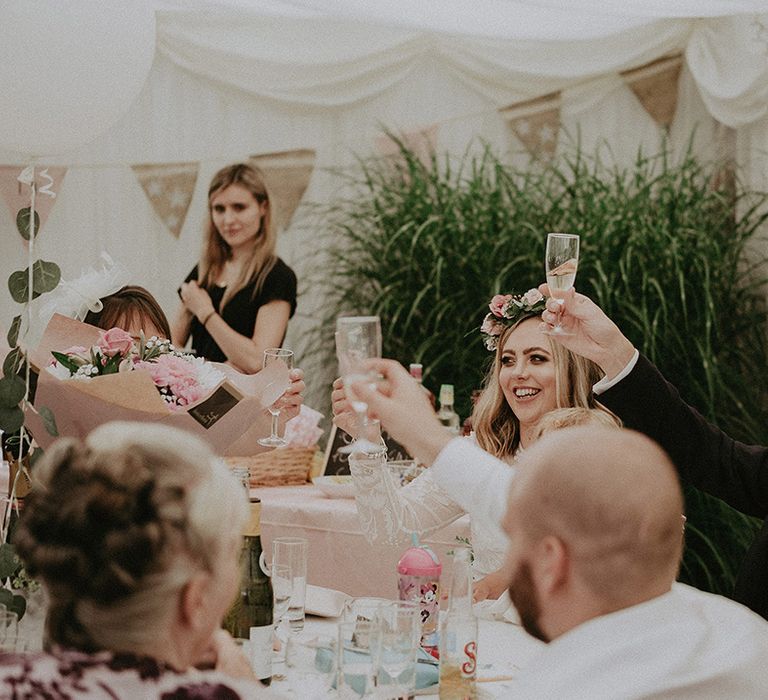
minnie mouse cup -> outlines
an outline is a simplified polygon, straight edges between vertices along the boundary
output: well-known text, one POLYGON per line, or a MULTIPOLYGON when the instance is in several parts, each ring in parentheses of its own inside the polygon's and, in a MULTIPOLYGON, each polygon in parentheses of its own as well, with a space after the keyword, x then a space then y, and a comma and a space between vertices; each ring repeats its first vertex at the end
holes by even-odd
POLYGON ((437 646, 437 629, 439 598, 439 582, 442 566, 434 552, 425 545, 419 545, 416 536, 413 535, 414 545, 405 551, 398 563, 397 568, 399 576, 398 587, 400 600, 414 602, 419 604, 422 624, 422 634, 421 641, 423 647, 437 646))

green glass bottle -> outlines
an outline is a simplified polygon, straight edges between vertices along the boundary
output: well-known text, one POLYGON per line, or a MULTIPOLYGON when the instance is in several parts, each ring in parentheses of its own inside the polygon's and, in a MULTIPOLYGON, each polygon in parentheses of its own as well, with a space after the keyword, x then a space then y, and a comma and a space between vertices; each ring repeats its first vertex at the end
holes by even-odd
POLYGON ((261 502, 255 498, 250 501, 250 516, 244 535, 244 541, 241 556, 241 583, 239 592, 224 621, 224 626, 238 643, 243 645, 255 674, 264 684, 269 685, 272 679, 273 609, 273 592, 270 578, 262 571, 259 562, 262 551, 260 535, 260 520, 261 502))

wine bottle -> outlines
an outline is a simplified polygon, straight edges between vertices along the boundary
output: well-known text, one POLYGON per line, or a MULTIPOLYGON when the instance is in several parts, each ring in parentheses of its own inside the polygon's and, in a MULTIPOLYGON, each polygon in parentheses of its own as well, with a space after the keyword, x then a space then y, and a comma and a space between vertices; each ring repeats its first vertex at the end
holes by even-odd
POLYGON ((461 425, 460 418, 453 408, 454 402, 454 389, 453 385, 447 384, 442 384, 440 391, 440 407, 438 413, 438 417, 441 423, 446 427, 452 435, 459 435, 461 431, 461 425))
POLYGON ((419 363, 411 363, 409 366, 409 373, 421 386, 428 398, 431 406, 434 411, 435 403, 435 396, 432 391, 427 388, 423 383, 423 365, 419 363))
POLYGON ((254 497, 250 503, 250 517, 245 531, 241 559, 241 583, 239 592, 224 621, 224 626, 238 643, 242 644, 247 651, 254 674, 266 685, 270 685, 272 678, 273 611, 273 592, 270 578, 262 571, 259 561, 262 550, 260 535, 260 518, 261 502, 254 497))

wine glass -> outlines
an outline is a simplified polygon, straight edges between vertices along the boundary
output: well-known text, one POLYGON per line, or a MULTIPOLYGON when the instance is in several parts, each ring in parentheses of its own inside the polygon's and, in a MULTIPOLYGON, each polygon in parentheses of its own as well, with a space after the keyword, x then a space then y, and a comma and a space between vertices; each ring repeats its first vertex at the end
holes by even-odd
MULTIPOLYGON (((288 443, 278 435, 280 408, 277 408, 277 402, 268 408, 271 418, 271 433, 269 437, 258 439, 258 444, 269 447, 277 447, 284 446, 288 443)), ((281 348, 268 348, 264 350, 263 365, 263 369, 274 363, 282 363, 290 370, 293 366, 293 362, 294 354, 292 350, 281 348)))
POLYGON ((325 700, 330 697, 336 678, 338 657, 337 638, 327 635, 311 635, 305 632, 290 637, 287 641, 286 656, 286 671, 290 687, 296 697, 308 700, 325 700))
POLYGON ((386 697, 410 697, 415 689, 415 678, 417 655, 422 628, 421 623, 421 609, 417 603, 405 601, 397 601, 376 609, 376 619, 378 623, 378 633, 376 640, 375 656, 377 660, 376 675, 376 686, 387 687, 386 697))
POLYGON ((351 316, 337 318, 335 339, 340 372, 347 396, 357 416, 358 427, 356 436, 352 443, 339 449, 342 453, 362 452, 378 450, 379 446, 370 444, 362 435, 367 409, 367 403, 354 393, 353 385, 358 382, 367 382, 375 388, 377 377, 376 373, 365 369, 364 364, 366 360, 381 357, 382 343, 380 320, 378 316, 351 316))
MULTIPOLYGON (((549 233, 547 237, 545 264, 547 282, 551 295, 561 307, 564 303, 564 296, 566 291, 573 287, 578 267, 579 253, 579 236, 575 234, 559 233, 549 233)), ((559 310, 557 324, 548 333, 554 335, 570 335, 561 324, 561 318, 562 310, 559 310)))

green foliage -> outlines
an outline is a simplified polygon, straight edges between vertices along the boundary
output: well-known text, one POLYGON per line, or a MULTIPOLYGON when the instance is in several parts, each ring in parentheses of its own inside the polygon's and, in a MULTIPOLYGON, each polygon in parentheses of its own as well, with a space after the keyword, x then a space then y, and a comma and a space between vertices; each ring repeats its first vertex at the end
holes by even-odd
MULTIPOLYGON (((54 290, 59 283, 61 276, 60 268, 56 263, 38 260, 32 264, 32 290, 31 299, 35 299, 42 294, 54 290)), ((9 290, 14 301, 24 304, 30 300, 28 269, 13 272, 10 276, 8 282, 9 290)))
POLYGON ((16 222, 18 231, 23 238, 28 241, 32 237, 36 237, 38 231, 40 226, 40 218, 38 212, 35 210, 34 221, 34 227, 31 226, 31 211, 30 207, 24 207, 17 214, 16 222))
MULTIPOLYGON (((455 166, 449 160, 423 165, 414 154, 402 148, 403 165, 397 169, 385 161, 362 163, 359 176, 349 176, 350 197, 320 210, 327 232, 327 261, 313 282, 327 301, 320 311, 322 322, 306 364, 333 365, 333 319, 341 312, 375 313, 382 317, 385 356, 424 364, 424 383, 435 391, 442 382, 455 384, 458 413, 468 415, 471 390, 480 387, 491 356, 483 347, 478 330, 492 294, 503 292, 521 293, 543 281, 546 231, 563 231, 581 234, 581 255, 577 284, 580 291, 592 297, 679 389, 687 401, 736 438, 768 445, 765 382, 768 354, 765 339, 767 321, 762 272, 763 260, 750 249, 765 218, 767 196, 745 192, 738 184, 730 188, 713 186, 715 171, 687 154, 679 164, 671 164, 665 154, 651 158, 639 155, 632 169, 609 167, 578 154, 549 165, 533 164, 526 171, 507 166, 488 150, 455 166)), ((688 546, 682 576, 702 587, 728 593, 744 549, 753 536, 755 523, 713 499, 692 491, 688 495, 688 546)))

